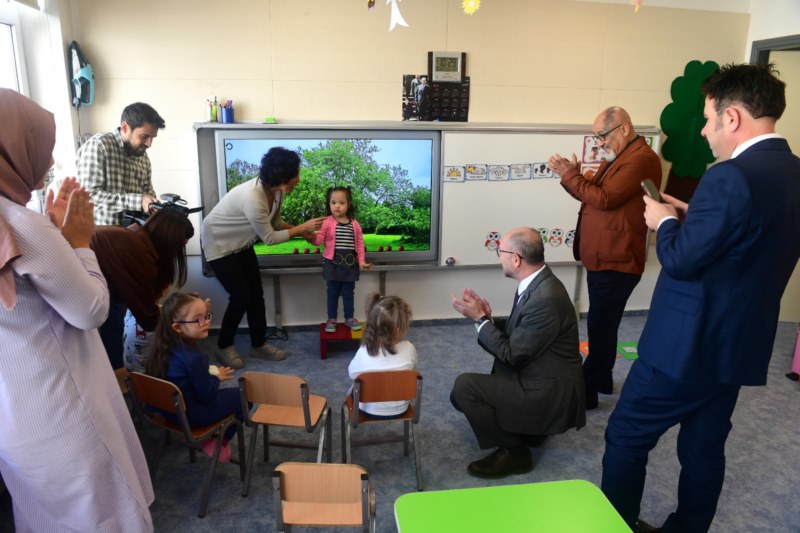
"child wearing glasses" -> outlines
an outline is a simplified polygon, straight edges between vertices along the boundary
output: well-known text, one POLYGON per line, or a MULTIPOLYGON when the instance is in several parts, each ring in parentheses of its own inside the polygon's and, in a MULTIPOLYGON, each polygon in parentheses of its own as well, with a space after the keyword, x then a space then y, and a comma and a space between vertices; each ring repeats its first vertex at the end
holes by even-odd
POLYGON ((338 313, 338 300, 341 295, 346 326, 354 330, 361 330, 361 323, 354 318, 354 288, 361 269, 371 269, 373 265, 366 262, 362 229, 354 217, 355 210, 350 187, 329 187, 326 195, 328 216, 317 233, 305 235, 308 242, 317 246, 324 243, 323 260, 323 276, 327 283, 327 322, 324 330, 329 333, 335 332, 338 313))
MULTIPOLYGON (((148 357, 145 365, 147 374, 170 381, 180 388, 186 404, 186 412, 190 427, 205 426, 231 414, 242 420, 242 407, 238 388, 219 388, 220 382, 234 379, 233 368, 210 366, 208 358, 198 350, 196 342, 207 337, 212 316, 210 312, 210 300, 203 300, 198 295, 175 292, 166 299, 161 308, 159 320, 148 348, 148 357)), ((226 432, 219 457, 220 462, 230 462, 230 439, 235 435, 237 428, 231 425, 226 432)), ((203 452, 209 456, 213 455, 215 444, 213 438, 202 443, 203 452)), ((174 416, 164 412, 164 416, 178 423, 174 416)))

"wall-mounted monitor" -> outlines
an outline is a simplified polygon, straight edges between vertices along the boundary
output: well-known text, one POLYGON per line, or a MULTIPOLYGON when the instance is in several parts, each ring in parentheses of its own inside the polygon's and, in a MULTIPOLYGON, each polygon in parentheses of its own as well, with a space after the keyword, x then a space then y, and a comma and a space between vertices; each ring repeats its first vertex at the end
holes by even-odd
MULTIPOLYGON (((279 146, 296 151, 301 157, 300 184, 283 200, 282 219, 290 224, 297 225, 313 217, 326 215, 326 190, 332 186, 350 186, 354 197, 355 215, 363 230, 368 262, 379 264, 433 264, 438 260, 441 132, 429 130, 398 131, 380 130, 308 129, 220 129, 215 131, 218 197, 222 198, 231 188, 258 175, 261 158, 272 147, 279 146)), ((322 247, 315 247, 298 237, 284 243, 268 246, 257 242, 255 247, 261 268, 322 265, 322 247)))

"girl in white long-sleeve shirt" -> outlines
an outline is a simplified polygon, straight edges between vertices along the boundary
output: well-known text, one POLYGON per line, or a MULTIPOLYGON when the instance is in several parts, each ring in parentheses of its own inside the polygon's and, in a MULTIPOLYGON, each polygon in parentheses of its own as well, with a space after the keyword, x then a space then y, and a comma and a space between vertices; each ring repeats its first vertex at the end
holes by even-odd
MULTIPOLYGON (((417 366, 417 353, 413 344, 404 339, 408 331, 412 313, 409 305, 399 297, 393 296, 382 297, 378 294, 373 294, 367 300, 367 317, 366 324, 362 337, 362 344, 350 364, 348 369, 350 378, 354 379, 363 372, 376 371, 415 370, 417 366)), ((359 409, 365 414, 380 418, 397 416, 407 411, 409 402, 405 401, 395 401, 391 402, 367 403, 360 402, 359 409)))

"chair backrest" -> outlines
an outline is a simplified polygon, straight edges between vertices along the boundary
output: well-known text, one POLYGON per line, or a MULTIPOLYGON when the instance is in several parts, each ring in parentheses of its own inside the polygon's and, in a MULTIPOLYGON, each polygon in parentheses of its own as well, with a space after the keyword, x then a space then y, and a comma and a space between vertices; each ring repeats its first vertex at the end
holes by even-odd
POLYGON ((354 380, 360 382, 360 402, 383 402, 388 401, 415 400, 418 387, 421 387, 422 376, 417 370, 401 370, 397 371, 366 372, 359 374, 354 380))
POLYGON ((307 463, 286 462, 279 465, 275 468, 275 474, 281 474, 281 496, 284 501, 316 503, 332 503, 337 504, 361 502, 362 476, 367 475, 367 471, 361 466, 349 464, 307 463))
POLYGON ((239 380, 243 387, 248 401, 254 403, 280 405, 295 407, 303 406, 300 390, 303 385, 307 386, 306 381, 298 376, 248 371, 243 374, 239 380))
POLYGON ((118 384, 123 395, 128 393, 127 381, 129 374, 129 370, 124 367, 120 367, 122 368, 115 369, 114 372, 118 382, 118 384))
POLYGON ((284 530, 286 525, 327 526, 361 526, 364 532, 375 533, 375 494, 370 484, 367 472, 360 466, 348 464, 314 463, 284 463, 275 468, 273 475, 273 486, 275 502, 275 518, 279 530, 284 530))
POLYGON ((176 385, 168 381, 144 374, 136 372, 131 372, 129 378, 135 400, 142 404, 148 405, 169 413, 178 414, 178 409, 175 403, 176 394, 181 406, 185 411, 185 405, 181 391, 176 385))

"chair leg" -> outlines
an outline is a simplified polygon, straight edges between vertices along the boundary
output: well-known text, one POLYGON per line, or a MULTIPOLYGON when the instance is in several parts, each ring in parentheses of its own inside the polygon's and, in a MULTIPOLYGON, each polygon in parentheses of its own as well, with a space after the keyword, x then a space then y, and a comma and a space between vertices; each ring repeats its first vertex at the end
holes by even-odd
POLYGON ((282 533, 285 532, 285 526, 283 522, 282 501, 280 481, 280 474, 276 472, 273 475, 273 491, 276 526, 277 531, 282 533))
POLYGON ((220 452, 222 445, 222 432, 219 433, 216 444, 214 453, 210 461, 209 467, 205 477, 198 516, 198 517, 203 518, 206 513, 210 494, 211 486, 215 473, 218 462, 220 452))
POLYGON ((344 464, 348 464, 352 462, 351 447, 351 427, 349 419, 349 413, 345 410, 343 410, 342 417, 343 428, 342 429, 342 439, 343 443, 342 454, 342 459, 344 464))
POLYGON ((322 419, 319 425, 319 433, 316 462, 321 464, 323 451, 329 439, 328 437, 329 419, 330 410, 328 407, 324 413, 323 411, 322 419))
POLYGON ((341 450, 342 458, 341 460, 343 464, 347 464, 347 452, 346 433, 346 429, 349 424, 347 423, 345 409, 346 411, 346 406, 342 406, 340 413, 341 427, 341 450))
POLYGON ((253 425, 251 433, 250 444, 248 452, 248 458, 246 466, 245 475, 243 486, 242 495, 244 498, 248 495, 255 455, 255 450, 257 442, 257 436, 259 425, 253 425))
POLYGON ((404 456, 408 457, 409 453, 409 429, 410 423, 407 419, 404 422, 404 456))
POLYGON ((237 431, 237 435, 238 451, 239 458, 240 480, 244 482, 247 469, 247 465, 249 462, 246 458, 246 451, 244 435, 244 425, 239 423, 237 431))
POLYGON ((418 491, 423 491, 424 489, 421 460, 420 431, 416 423, 411 426, 415 458, 415 466, 417 481, 417 485, 418 491))
POLYGON ((327 440, 325 444, 327 448, 327 462, 332 464, 332 413, 330 407, 328 408, 327 431, 327 440))
POLYGON ((269 426, 264 424, 263 429, 263 450, 264 462, 269 462, 269 426))
POLYGON ((154 456, 151 461, 150 474, 151 480, 155 480, 155 475, 163 450, 166 444, 169 437, 169 434, 167 430, 163 430, 159 438, 158 442, 154 456))

